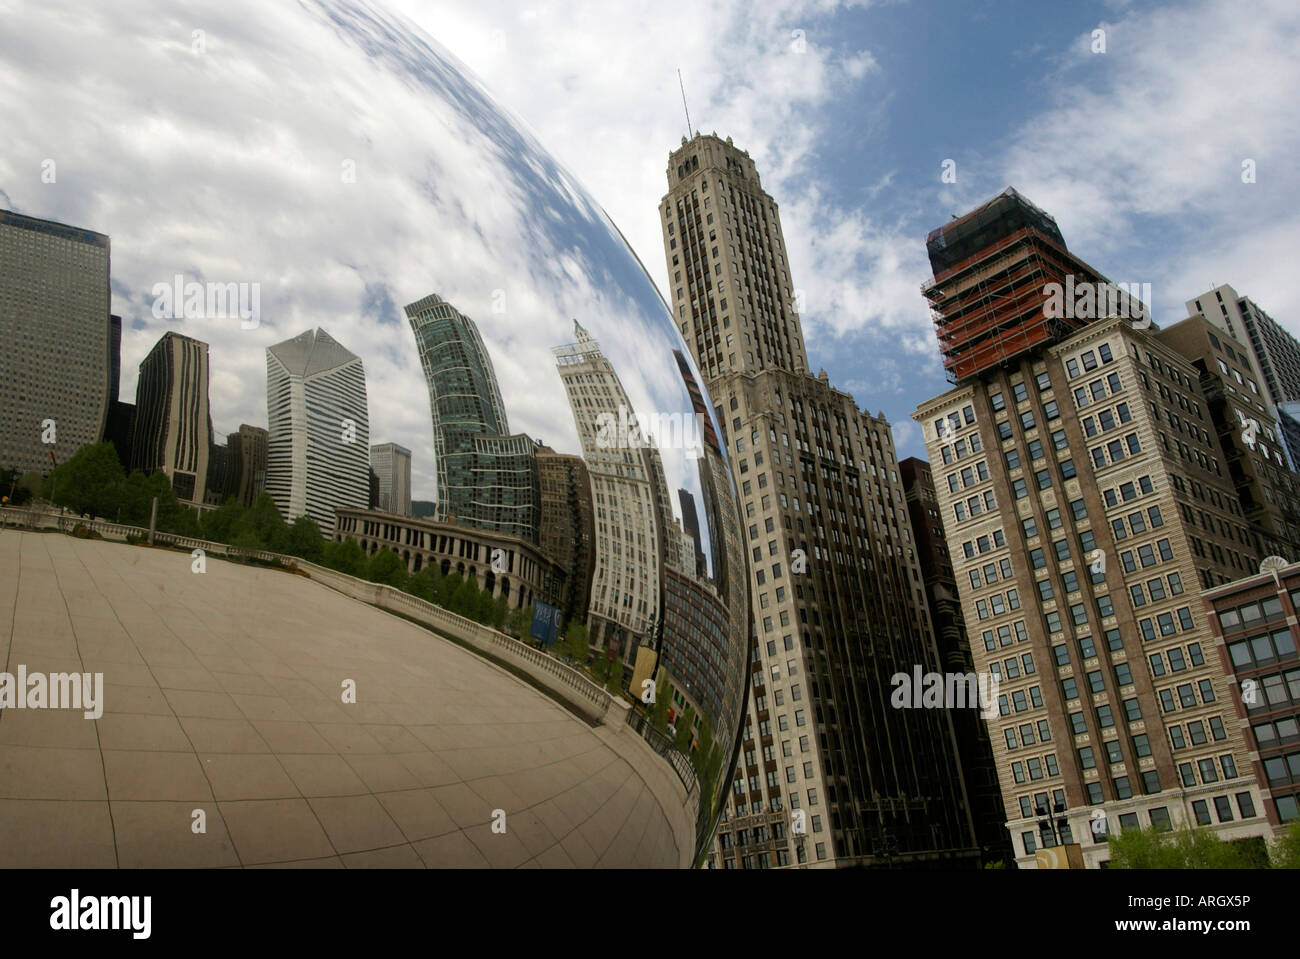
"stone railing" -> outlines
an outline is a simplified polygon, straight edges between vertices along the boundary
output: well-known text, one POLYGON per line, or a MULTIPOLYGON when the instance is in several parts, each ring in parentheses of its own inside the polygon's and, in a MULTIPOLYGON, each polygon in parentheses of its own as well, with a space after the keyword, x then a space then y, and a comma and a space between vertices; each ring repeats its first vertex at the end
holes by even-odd
MULTIPOLYGON (((251 559, 295 568, 320 584, 369 605, 416 620, 492 658, 521 671, 565 701, 571 709, 615 735, 618 749, 631 761, 638 754, 654 757, 675 772, 647 779, 667 809, 677 806, 689 817, 674 826, 683 866, 689 866, 693 856, 690 825, 697 817, 699 797, 698 783, 690 760, 619 697, 611 695, 584 674, 521 641, 387 585, 374 583, 294 557, 267 551, 252 550, 168 533, 154 532, 154 543, 190 550, 202 549, 206 555, 237 560, 251 559)), ((30 508, 0 507, 0 529, 60 530, 69 533, 80 524, 108 539, 124 541, 129 537, 148 540, 149 530, 129 525, 30 508)), ((647 767, 635 761, 632 765, 647 774, 647 767)))
POLYGON ((533 679, 559 695, 591 721, 597 723, 620 718, 629 705, 612 696, 578 671, 517 639, 387 585, 374 583, 292 557, 285 557, 313 579, 353 598, 424 623, 498 660, 509 664, 525 672, 533 679))
MULTIPOLYGON (((415 619, 520 670, 561 697, 594 724, 622 719, 629 706, 600 687, 585 675, 521 641, 387 585, 374 583, 294 557, 267 551, 252 550, 169 533, 154 532, 155 543, 191 550, 202 549, 206 555, 235 559, 252 558, 263 562, 294 566, 318 582, 368 604, 415 619)), ((0 528, 50 529, 70 532, 80 524, 108 539, 126 540, 129 535, 147 540, 148 530, 139 527, 31 509, 0 507, 0 528)))

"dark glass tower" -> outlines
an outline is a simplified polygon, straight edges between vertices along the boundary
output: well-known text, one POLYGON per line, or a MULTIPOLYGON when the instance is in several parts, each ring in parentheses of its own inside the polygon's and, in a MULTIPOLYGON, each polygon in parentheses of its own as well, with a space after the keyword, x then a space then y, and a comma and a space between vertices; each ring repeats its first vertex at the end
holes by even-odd
POLYGON ((535 442, 524 434, 511 434, 493 365, 474 322, 439 297, 432 294, 405 307, 418 348, 429 391, 437 474, 437 519, 515 535, 534 543, 538 540, 539 495, 535 442))

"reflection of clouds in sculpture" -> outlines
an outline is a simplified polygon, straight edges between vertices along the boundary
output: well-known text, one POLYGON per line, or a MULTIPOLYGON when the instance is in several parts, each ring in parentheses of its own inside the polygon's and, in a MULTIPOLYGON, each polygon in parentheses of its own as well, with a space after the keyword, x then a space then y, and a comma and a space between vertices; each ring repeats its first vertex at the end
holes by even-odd
MULTIPOLYGON (((639 418, 678 413, 688 421, 686 440, 698 441, 691 400, 671 351, 684 348, 661 296, 602 210, 517 121, 491 101, 451 55, 395 18, 365 3, 318 0, 283 5, 234 0, 180 15, 164 0, 146 0, 121 8, 53 0, 25 6, 23 38, 0 33, 0 62, 5 63, 4 150, 0 155, 0 200, 15 210, 100 230, 112 236, 113 308, 124 317, 121 399, 132 400, 138 362, 166 329, 210 343, 212 423, 219 438, 244 423, 266 424, 265 348, 320 326, 366 364, 371 438, 411 449, 413 498, 432 498, 435 474, 428 391, 403 307, 435 292, 475 322, 491 357, 512 433, 525 433, 562 453, 581 454, 574 418, 552 349, 573 342, 575 317, 601 345, 639 418), (262 323, 248 331, 235 319, 156 320, 151 289, 178 274, 188 281, 260 283, 262 323), (41 160, 52 155, 60 165, 57 184, 40 183, 41 160), (205 30, 205 52, 192 52, 191 30, 205 30)), ((698 509, 703 553, 712 553, 700 462, 679 444, 659 449, 670 522, 682 515, 677 489, 689 490, 698 509)))

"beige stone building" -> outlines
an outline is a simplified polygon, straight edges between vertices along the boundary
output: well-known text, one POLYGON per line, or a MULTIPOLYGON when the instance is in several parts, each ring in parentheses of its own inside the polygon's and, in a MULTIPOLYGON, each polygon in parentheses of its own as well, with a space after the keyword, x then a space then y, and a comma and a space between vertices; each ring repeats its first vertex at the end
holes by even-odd
POLYGON ((776 203, 762 188, 752 159, 728 140, 698 134, 669 156, 668 191, 659 208, 676 322, 707 384, 729 457, 740 503, 756 642, 750 665, 750 697, 737 770, 709 864, 719 869, 972 862, 977 855, 947 710, 892 709, 890 678, 899 670, 939 668, 889 423, 858 408, 851 395, 832 387, 826 374, 810 375, 776 203))
MULTIPOLYGON (((1264 808, 1224 673, 1198 592, 1255 572, 1260 556, 1249 520, 1241 509, 1196 367, 1158 336, 1127 319, 1109 318, 993 366, 919 407, 914 416, 924 430, 977 669, 1000 675, 999 714, 989 727, 1018 864, 1032 865, 1037 847, 1080 842, 1088 867, 1107 860, 1106 830, 1197 822, 1194 807, 1231 784, 1264 808)), ((1213 825, 1223 838, 1269 835, 1268 821, 1255 815, 1213 825)))

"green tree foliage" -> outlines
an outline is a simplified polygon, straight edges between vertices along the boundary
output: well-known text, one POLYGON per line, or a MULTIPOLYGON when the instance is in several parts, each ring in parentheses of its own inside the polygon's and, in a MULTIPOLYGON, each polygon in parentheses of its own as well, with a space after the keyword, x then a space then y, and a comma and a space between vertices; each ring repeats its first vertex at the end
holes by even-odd
POLYGON ((1237 844, 1221 841, 1213 832, 1197 827, 1185 826, 1175 830, 1162 830, 1154 827, 1140 830, 1130 829, 1109 838, 1111 854, 1110 867, 1137 869, 1235 869, 1254 868, 1255 862, 1249 852, 1237 844))
POLYGON ((682 715, 678 717, 675 724, 676 732, 674 743, 680 751, 689 755, 694 737, 693 725, 695 717, 694 710, 688 706, 682 715))
POLYGON ((287 552, 288 540, 288 529, 278 507, 269 493, 263 492, 258 498, 253 507, 245 511, 236 522, 235 531, 237 537, 247 531, 251 531, 262 545, 258 548, 278 552, 287 552))
POLYGON ((521 607, 510 612, 506 622, 504 631, 517 638, 526 638, 532 621, 532 611, 530 607, 521 607))
POLYGON ((475 581, 471 578, 463 578, 452 595, 448 607, 451 611, 468 618, 473 618, 476 611, 479 590, 475 581))
POLYGON ((661 670, 658 675, 655 687, 655 702, 651 714, 651 721, 654 727, 661 732, 667 733, 668 723, 668 714, 672 697, 671 689, 666 679, 666 674, 661 670))
POLYGON ((322 551, 322 564, 346 575, 357 576, 363 575, 368 562, 366 555, 356 541, 350 539, 340 542, 325 542, 322 551))
POLYGON ((562 652, 578 663, 585 663, 590 653, 590 645, 589 632, 586 626, 577 620, 571 620, 566 628, 561 645, 562 652))
POLYGON ((445 609, 452 610, 452 598, 464 582, 464 578, 460 573, 452 571, 437 582, 435 589, 435 597, 434 602, 445 609))
POLYGON ((623 691, 625 672, 621 659, 610 660, 606 659, 607 665, 607 678, 604 686, 608 691, 617 695, 623 691))
POLYGON ((108 519, 115 519, 125 476, 111 442, 82 446, 69 460, 55 468, 44 484, 45 498, 78 514, 87 514, 108 519))
POLYGON ((434 602, 438 579, 442 578, 436 567, 426 566, 411 576, 406 585, 406 591, 417 598, 429 602, 434 602))
POLYGON ((395 551, 388 549, 380 549, 370 560, 366 573, 366 578, 373 582, 384 584, 403 590, 409 577, 406 566, 401 557, 395 551))
POLYGON ((296 518, 288 527, 285 534, 285 552, 313 563, 319 563, 323 553, 325 544, 319 527, 315 520, 304 515, 296 518))
POLYGON ((498 595, 493 601, 493 607, 491 624, 495 629, 502 630, 508 619, 510 611, 506 599, 498 595))
POLYGON ((1292 821, 1284 832, 1274 840, 1269 850, 1270 864, 1272 868, 1293 869, 1300 869, 1300 819, 1292 821))
POLYGON ((25 474, 21 476, 16 469, 5 469, 0 471, 0 499, 8 500, 2 505, 11 506, 23 506, 35 495, 39 495, 42 481, 39 474, 25 474), (29 484, 30 476, 36 476, 36 482, 35 491, 29 484))
POLYGON ((202 516, 201 523, 204 537, 212 542, 232 543, 234 538, 236 525, 244 512, 244 507, 238 501, 231 499, 222 506, 215 510, 209 511, 202 516))

